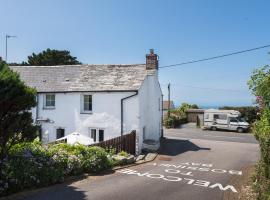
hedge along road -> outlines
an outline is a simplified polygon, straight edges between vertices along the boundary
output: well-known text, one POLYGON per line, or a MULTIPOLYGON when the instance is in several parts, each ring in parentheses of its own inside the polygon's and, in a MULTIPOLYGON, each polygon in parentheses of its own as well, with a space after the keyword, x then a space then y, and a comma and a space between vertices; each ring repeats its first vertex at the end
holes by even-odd
POLYGON ((181 134, 178 139, 175 134, 170 139, 170 132, 165 133, 166 139, 163 140, 160 155, 152 162, 120 170, 110 174, 101 176, 91 177, 69 184, 61 185, 44 190, 24 198, 27 199, 107 199, 128 200, 139 199, 166 199, 213 200, 222 199, 225 192, 236 194, 241 186, 231 183, 231 179, 239 179, 246 175, 242 169, 245 167, 255 164, 259 157, 259 151, 258 144, 248 143, 209 140, 203 139, 181 139, 181 134))

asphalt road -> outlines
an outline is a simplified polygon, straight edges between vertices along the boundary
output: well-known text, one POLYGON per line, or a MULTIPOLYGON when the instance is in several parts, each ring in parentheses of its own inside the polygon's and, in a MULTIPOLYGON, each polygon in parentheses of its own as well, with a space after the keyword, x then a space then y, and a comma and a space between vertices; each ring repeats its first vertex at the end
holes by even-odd
POLYGON ((122 200, 145 199, 162 200, 166 199, 175 200, 183 199, 194 200, 214 200, 223 199, 224 191, 231 193, 239 192, 239 186, 233 185, 231 179, 237 180, 246 175, 242 170, 246 167, 255 164, 259 157, 258 145, 251 135, 225 132, 206 132, 195 129, 184 129, 165 130, 165 138, 162 142, 160 155, 152 162, 112 172, 105 175, 91 177, 69 184, 63 184, 44 189, 25 197, 24 199, 47 200, 71 199, 122 200))
POLYGON ((230 142, 249 143, 253 143, 257 144, 257 142, 253 135, 249 133, 241 133, 226 131, 220 131, 202 130, 198 128, 196 128, 193 124, 189 124, 184 127, 180 129, 169 129, 165 130, 165 136, 181 138, 182 139, 201 139, 205 140, 222 141, 230 142))

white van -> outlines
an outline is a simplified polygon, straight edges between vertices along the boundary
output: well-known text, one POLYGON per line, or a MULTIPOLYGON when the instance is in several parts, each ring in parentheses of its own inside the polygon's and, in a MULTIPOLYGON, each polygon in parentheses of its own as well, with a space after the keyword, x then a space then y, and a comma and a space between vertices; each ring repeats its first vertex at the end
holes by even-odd
POLYGON ((231 110, 221 110, 213 109, 209 109, 204 111, 204 124, 203 128, 206 129, 216 130, 219 129, 237 131, 240 133, 247 131, 248 131, 249 127, 249 123, 247 122, 242 118, 241 119, 241 114, 239 111, 231 110))

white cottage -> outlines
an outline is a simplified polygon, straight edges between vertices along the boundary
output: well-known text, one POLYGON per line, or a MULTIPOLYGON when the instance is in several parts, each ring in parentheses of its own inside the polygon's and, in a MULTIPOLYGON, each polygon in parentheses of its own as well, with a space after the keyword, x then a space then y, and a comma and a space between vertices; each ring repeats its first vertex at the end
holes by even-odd
POLYGON ((158 79, 158 57, 152 49, 146 56, 146 64, 114 65, 99 65, 45 66, 12 66, 11 68, 19 73, 22 80, 29 86, 36 88, 38 93, 37 98, 38 106, 32 109, 33 120, 41 125, 41 131, 42 141, 45 143, 54 141, 75 131, 91 138, 94 143, 120 136, 120 135, 129 133, 136 129, 139 152, 143 147, 144 141, 151 140, 158 142, 162 131, 162 93, 158 79))

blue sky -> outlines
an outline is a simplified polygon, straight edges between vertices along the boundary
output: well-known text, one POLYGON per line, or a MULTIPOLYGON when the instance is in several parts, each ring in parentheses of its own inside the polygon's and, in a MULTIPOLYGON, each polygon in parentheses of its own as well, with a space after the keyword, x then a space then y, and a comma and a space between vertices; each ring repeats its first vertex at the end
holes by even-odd
MULTIPOLYGON (((0 0, 1 9, 0 16, 0 56, 5 57, 5 34, 18 35, 18 38, 9 40, 9 62, 19 62, 27 60, 27 56, 34 52, 39 52, 44 49, 49 48, 70 50, 72 55, 76 56, 81 62, 86 63, 104 64, 109 63, 145 63, 145 55, 149 48, 154 48, 160 57, 160 66, 183 62, 251 48, 270 44, 270 30, 269 26, 270 14, 270 1, 250 0, 220 0, 216 1, 212 0, 124 0, 50 0, 43 1, 38 0, 0 0)), ((172 98, 178 106, 182 102, 196 103, 202 106, 243 105, 251 105, 253 97, 248 90, 246 83, 253 69, 269 63, 270 55, 270 48, 260 50, 230 57, 178 67, 159 70, 160 81, 166 99, 167 94, 166 84, 171 82, 172 98)))

